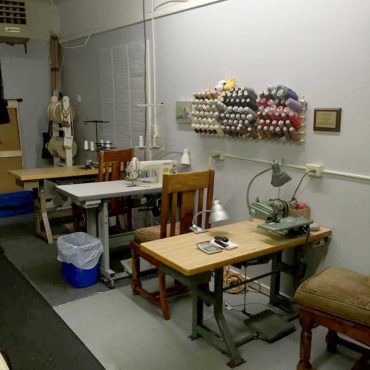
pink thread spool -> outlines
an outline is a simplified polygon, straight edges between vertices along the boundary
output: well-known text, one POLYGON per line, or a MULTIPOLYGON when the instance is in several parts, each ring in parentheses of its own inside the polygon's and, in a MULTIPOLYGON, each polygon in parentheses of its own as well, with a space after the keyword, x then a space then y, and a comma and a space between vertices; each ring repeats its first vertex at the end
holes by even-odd
POLYGON ((258 103, 259 105, 265 107, 263 106, 267 106, 268 102, 266 98, 260 98, 260 101, 258 103))

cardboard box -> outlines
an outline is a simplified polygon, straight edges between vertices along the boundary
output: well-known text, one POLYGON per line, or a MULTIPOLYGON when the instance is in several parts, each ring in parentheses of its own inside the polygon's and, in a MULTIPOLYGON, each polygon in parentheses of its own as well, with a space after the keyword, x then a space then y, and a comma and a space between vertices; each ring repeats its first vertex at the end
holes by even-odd
POLYGON ((310 207, 306 207, 303 209, 299 209, 295 210, 289 209, 288 216, 301 216, 305 217, 309 219, 311 218, 311 211, 310 207))

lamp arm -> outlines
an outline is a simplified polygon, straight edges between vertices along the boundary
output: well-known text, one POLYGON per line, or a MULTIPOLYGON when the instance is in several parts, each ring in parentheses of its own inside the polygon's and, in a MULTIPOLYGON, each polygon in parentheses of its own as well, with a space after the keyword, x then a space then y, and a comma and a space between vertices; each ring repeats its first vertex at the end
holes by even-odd
POLYGON ((167 156, 168 155, 173 154, 177 154, 182 155, 182 154, 181 152, 173 151, 172 152, 168 152, 166 153, 161 155, 155 159, 153 160, 158 160, 162 158, 167 156))
POLYGON ((212 211, 210 210, 203 210, 195 214, 193 218, 192 223, 194 225, 196 219, 200 214, 205 213, 209 213, 212 211))
POLYGON ((248 185, 246 193, 246 200, 249 213, 250 211, 250 206, 249 195, 251 186, 255 179, 261 175, 271 170, 272 170, 272 168, 268 168, 255 175, 251 180, 248 185))

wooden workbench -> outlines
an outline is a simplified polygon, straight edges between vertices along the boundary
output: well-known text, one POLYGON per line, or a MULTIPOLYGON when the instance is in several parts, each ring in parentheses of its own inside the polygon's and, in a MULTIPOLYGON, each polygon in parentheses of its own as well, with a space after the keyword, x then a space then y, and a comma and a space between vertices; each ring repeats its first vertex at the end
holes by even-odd
POLYGON ((53 243, 54 238, 51 229, 49 220, 50 218, 71 215, 71 210, 57 211, 48 211, 46 204, 46 196, 44 182, 46 180, 52 181, 65 180, 72 180, 91 177, 92 181, 98 174, 98 169, 87 169, 80 165, 81 166, 61 167, 51 167, 28 169, 9 170, 8 173, 14 177, 16 184, 27 190, 32 190, 33 194, 35 214, 35 233, 45 238, 49 244, 53 243))

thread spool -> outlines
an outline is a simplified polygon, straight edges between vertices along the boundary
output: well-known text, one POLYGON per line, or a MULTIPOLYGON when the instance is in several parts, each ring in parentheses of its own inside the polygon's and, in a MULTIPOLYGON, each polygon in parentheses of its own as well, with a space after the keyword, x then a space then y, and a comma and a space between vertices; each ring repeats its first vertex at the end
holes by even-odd
POLYGON ((141 147, 144 147, 144 140, 143 136, 139 136, 139 145, 137 146, 141 147))
POLYGON ((95 151, 95 145, 94 141, 90 141, 90 151, 95 151))
POLYGON ((285 137, 287 140, 291 140, 291 136, 289 134, 289 129, 287 127, 283 127, 283 133, 285 137))
POLYGON ((264 133, 263 126, 260 125, 257 127, 257 131, 261 139, 265 139, 266 138, 266 134, 264 133))
POLYGON ((289 117, 289 119, 295 129, 297 129, 301 126, 301 122, 296 114, 290 114, 289 117))
POLYGON ((289 133, 293 140, 295 141, 299 141, 299 137, 297 132, 295 128, 294 127, 290 127, 289 129, 289 133))
POLYGON ((283 136, 283 132, 280 127, 275 127, 275 131, 274 131, 276 135, 277 136, 279 137, 283 136))
POLYGON ((270 127, 266 126, 263 128, 263 132, 265 133, 267 139, 272 139, 273 137, 274 136, 270 133, 269 128, 270 127))
POLYGON ((286 102, 286 104, 289 108, 295 112, 299 113, 302 109, 303 108, 303 104, 300 102, 291 98, 288 98, 286 102))
POLYGON ((84 140, 84 150, 87 150, 85 151, 89 150, 89 144, 88 140, 84 140))

